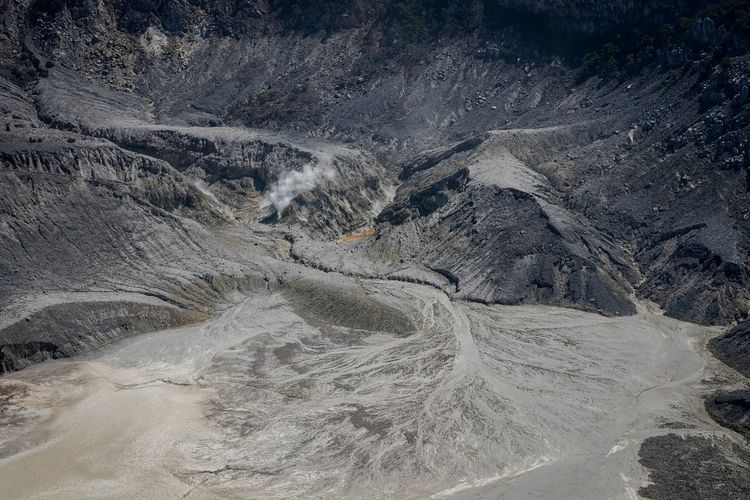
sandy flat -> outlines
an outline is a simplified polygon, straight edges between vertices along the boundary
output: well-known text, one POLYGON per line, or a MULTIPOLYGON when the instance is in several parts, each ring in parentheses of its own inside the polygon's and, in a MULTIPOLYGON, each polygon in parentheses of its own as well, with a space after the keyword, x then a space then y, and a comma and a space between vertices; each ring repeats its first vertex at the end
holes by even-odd
POLYGON ((0 379, 2 387, 26 387, 26 393, 8 404, 4 414, 26 418, 1 433, 1 498, 150 498, 281 497, 632 498, 647 479, 636 458, 640 441, 661 432, 665 423, 705 426, 698 399, 705 363, 698 350, 712 330, 669 319, 644 306, 635 317, 609 318, 573 310, 536 306, 487 306, 454 301, 435 288, 397 282, 362 280, 359 285, 369 299, 360 305, 346 300, 347 307, 373 307, 373 315, 396 307, 413 320, 414 330, 404 333, 360 330, 334 324, 312 309, 320 305, 280 293, 245 299, 205 324, 134 337, 78 359, 50 362, 0 379))

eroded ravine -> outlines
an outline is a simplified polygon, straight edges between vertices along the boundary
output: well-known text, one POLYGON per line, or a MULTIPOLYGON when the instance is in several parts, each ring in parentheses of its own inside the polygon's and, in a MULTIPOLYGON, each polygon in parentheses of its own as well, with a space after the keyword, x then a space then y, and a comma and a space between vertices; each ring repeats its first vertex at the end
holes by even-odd
POLYGON ((609 318, 573 310, 536 306, 489 306, 453 301, 432 287, 393 281, 359 280, 302 269, 304 286, 243 299, 206 324, 134 337, 77 360, 50 362, 1 379, 2 392, 17 394, 4 405, 0 481, 8 498, 132 498, 147 493, 161 497, 342 497, 506 496, 512 498, 555 493, 558 498, 628 498, 647 480, 637 461, 638 442, 668 425, 706 426, 697 402, 705 363, 696 351, 710 330, 669 319, 643 306, 636 317, 609 318), (342 323, 339 318, 354 318, 359 324, 342 323), (308 300, 318 292, 325 300, 308 300))

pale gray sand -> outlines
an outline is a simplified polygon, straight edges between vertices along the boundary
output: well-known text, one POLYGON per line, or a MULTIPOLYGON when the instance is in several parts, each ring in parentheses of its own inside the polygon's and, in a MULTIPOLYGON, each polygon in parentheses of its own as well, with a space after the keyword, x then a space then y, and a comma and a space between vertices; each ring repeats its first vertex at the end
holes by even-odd
POLYGON ((442 292, 429 287, 389 281, 355 281, 338 277, 324 279, 366 289, 370 297, 388 307, 373 307, 374 315, 394 307, 413 320, 413 332, 373 332, 328 324, 314 303, 286 293, 247 298, 206 324, 131 338, 80 359, 47 363, 0 379, 0 390, 27 389, 0 414, 6 424, 0 434, 0 496, 4 498, 130 498, 301 497, 632 498, 647 479, 637 460, 638 445, 645 437, 665 432, 660 425, 677 422, 712 429, 701 408, 699 395, 705 363, 697 351, 712 330, 673 320, 643 306, 637 317, 609 318, 573 310, 535 306, 487 306, 451 301, 442 292))

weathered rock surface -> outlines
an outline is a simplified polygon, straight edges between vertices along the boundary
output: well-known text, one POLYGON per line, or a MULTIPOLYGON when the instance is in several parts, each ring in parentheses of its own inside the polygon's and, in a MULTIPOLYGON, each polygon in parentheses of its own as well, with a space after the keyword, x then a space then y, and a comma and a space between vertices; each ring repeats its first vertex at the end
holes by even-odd
POLYGON ((338 145, 322 149, 294 144, 277 135, 227 128, 188 128, 149 125, 141 115, 121 122, 114 113, 129 102, 119 93, 91 85, 74 90, 66 76, 55 89, 42 89, 38 98, 59 115, 44 115, 44 121, 76 132, 56 130, 38 118, 32 103, 19 88, 3 79, 4 105, 10 131, 0 136, 0 159, 2 183, 0 234, 0 296, 4 302, 3 323, 11 325, 0 333, 0 345, 4 347, 3 369, 17 369, 50 356, 75 354, 126 334, 175 325, 201 318, 234 289, 250 288, 273 272, 260 270, 254 259, 213 239, 210 228, 231 226, 245 219, 256 220, 262 212, 262 203, 284 207, 281 215, 271 211, 272 220, 300 224, 314 234, 335 236, 367 223, 385 199, 387 182, 377 161, 371 155, 338 145), (44 313, 46 297, 69 291, 94 293, 85 303, 61 305, 91 316, 91 322, 59 331, 49 328, 33 333, 24 315, 44 313), (128 322, 134 307, 151 296, 164 301, 160 314, 147 314, 139 324, 120 329, 107 321, 128 322), (134 304, 101 306, 116 308, 109 319, 99 316, 96 295, 114 292, 135 293, 134 304), (57 107, 56 102, 79 103, 79 107, 57 107), (299 178, 291 174, 307 169, 313 173, 299 178))
POLYGON ((199 313, 165 305, 113 302, 74 303, 51 305, 0 331, 0 373, 19 370, 31 364, 52 358, 68 357, 88 351, 94 346, 99 346, 116 339, 157 329, 165 329, 195 322, 205 318, 199 313))
MULTIPOLYGON (((627 257, 612 242, 559 205, 558 198, 545 178, 525 165, 509 151, 516 138, 513 133, 493 133, 476 147, 466 151, 453 147, 458 154, 445 157, 440 151, 433 161, 425 159, 401 185, 392 204, 381 213, 378 219, 383 225, 374 251, 383 253, 400 245, 402 252, 429 268, 446 275, 456 286, 456 297, 490 303, 548 303, 601 311, 610 314, 631 314, 636 311, 628 296, 631 289, 625 276, 635 277, 637 273, 627 257), (423 168, 424 163, 435 163, 430 168, 423 168)), ((518 135, 536 133, 532 131, 518 131, 518 135)), ((554 133, 542 130, 539 134, 554 133)))
POLYGON ((713 354, 725 363, 744 375, 750 378, 750 321, 745 321, 730 329, 724 334, 714 338, 709 343, 709 347, 713 354))
POLYGON ((750 440, 750 390, 741 390, 726 392, 719 392, 707 398, 706 403, 706 409, 713 419, 720 424, 733 430, 743 435, 750 440))
POLYGON ((726 440, 714 440, 697 436, 682 437, 675 433, 646 439, 639 453, 641 463, 652 470, 650 479, 654 484, 641 488, 638 493, 645 498, 677 500, 685 499, 724 498, 728 497, 741 498, 750 495, 750 457, 747 450, 726 440))

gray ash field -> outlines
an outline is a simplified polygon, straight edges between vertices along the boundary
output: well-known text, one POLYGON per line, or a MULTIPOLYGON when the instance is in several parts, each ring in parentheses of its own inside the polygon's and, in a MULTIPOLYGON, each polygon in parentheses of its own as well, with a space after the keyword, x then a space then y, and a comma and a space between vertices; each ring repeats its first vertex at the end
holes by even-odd
POLYGON ((134 337, 73 360, 37 366, 2 379, 2 388, 12 395, 6 407, 0 473, 7 498, 129 498, 150 496, 169 498, 346 497, 398 498, 430 496, 600 498, 632 498, 648 478, 636 461, 640 441, 663 432, 664 422, 677 422, 684 429, 722 436, 705 418, 698 403, 705 362, 693 348, 706 338, 706 330, 644 310, 636 316, 616 318, 545 306, 486 306, 450 300, 444 292, 422 285, 392 281, 334 277, 290 265, 289 274, 301 277, 280 292, 257 293, 232 305, 208 323, 134 337), (326 301, 308 300, 322 294, 326 301))
POLYGON ((750 322, 750 6, 744 1, 634 1, 403 0, 294 2, 286 0, 103 1, 0 0, 0 498, 418 498, 717 499, 750 497, 750 322))

